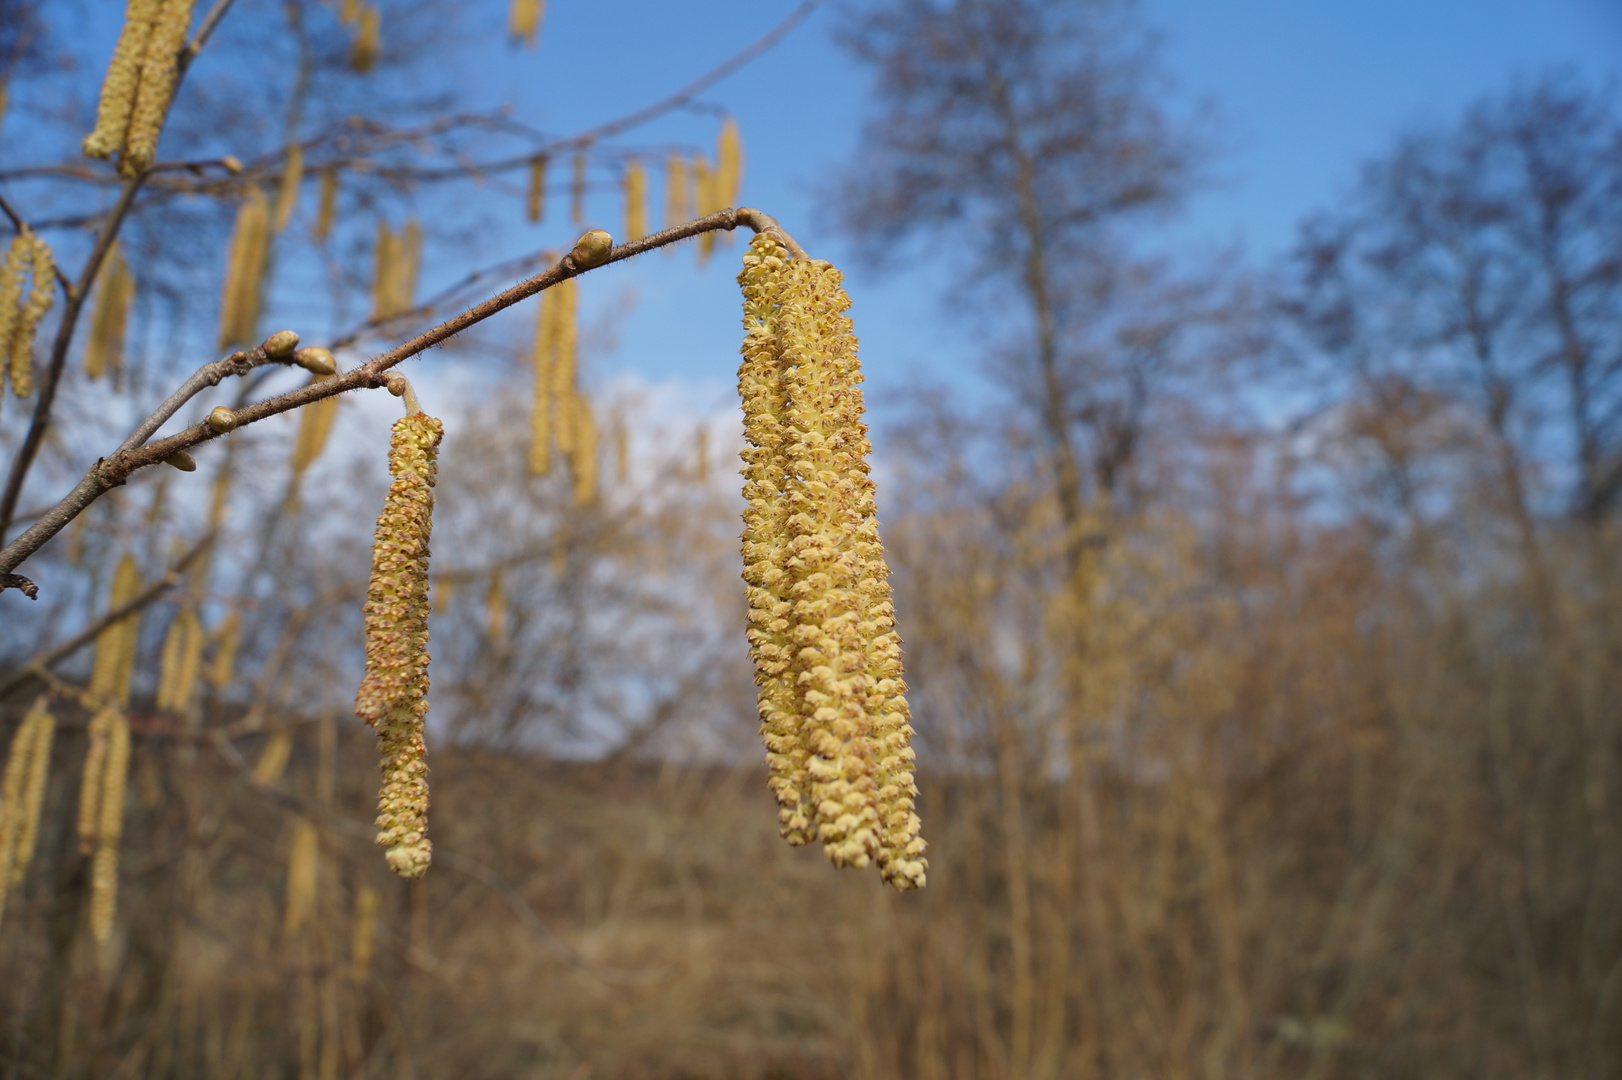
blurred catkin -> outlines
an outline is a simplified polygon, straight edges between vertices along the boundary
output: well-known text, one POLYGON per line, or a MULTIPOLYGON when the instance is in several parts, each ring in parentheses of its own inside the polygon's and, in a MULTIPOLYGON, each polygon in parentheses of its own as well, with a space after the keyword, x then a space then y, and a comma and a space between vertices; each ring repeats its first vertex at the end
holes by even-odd
POLYGON ((254 340, 261 299, 261 281, 268 252, 269 208, 265 194, 256 186, 249 186, 236 217, 229 254, 221 307, 219 347, 225 348, 233 344, 246 344, 254 340))
POLYGON ((405 878, 419 877, 429 866, 432 844, 426 839, 428 791, 422 732, 428 704, 429 545, 437 449, 444 431, 440 420, 416 412, 395 422, 389 459, 392 483, 376 527, 372 570, 365 608, 366 672, 357 696, 355 713, 379 730, 382 782, 379 798, 378 839, 394 872, 405 878))
MULTIPOLYGON (((717 198, 714 174, 708 161, 702 154, 695 154, 691 161, 695 216, 703 217, 722 209, 723 205, 717 198)), ((705 265, 714 248, 715 235, 713 230, 702 233, 698 238, 698 266, 705 265)))
POLYGON ((13 736, 0 782, 0 916, 3 916, 8 891, 23 881, 34 852, 55 723, 47 707, 47 699, 41 695, 24 717, 13 736))
POLYGON ((598 431, 593 408, 589 397, 577 387, 569 400, 570 419, 569 424, 572 434, 572 445, 570 453, 570 465, 576 506, 586 506, 595 500, 597 489, 598 449, 598 431))
POLYGON ((584 151, 577 151, 573 156, 571 178, 571 223, 578 225, 583 223, 585 215, 585 202, 587 167, 587 159, 584 151))
MULTIPOLYGON (((88 693, 94 704, 113 703, 127 704, 129 693, 128 673, 132 668, 138 629, 138 614, 131 614, 104 628, 97 636, 94 659, 88 693)), ((108 611, 115 610, 130 602, 140 590, 141 584, 138 566, 133 554, 125 553, 116 568, 109 597, 108 611)))
POLYGON ((301 931, 314 912, 318 884, 319 862, 319 835, 316 824, 300 816, 295 822, 290 842, 283 932, 285 938, 292 938, 301 931))
POLYGON ((179 713, 184 711, 188 705, 197 680, 203 636, 196 614, 190 607, 186 607, 173 620, 165 638, 160 659, 160 680, 155 703, 158 709, 179 713))
POLYGON ((30 396, 33 388, 33 350, 38 325, 54 302, 56 285, 54 256, 45 241, 26 228, 13 239, 0 272, 0 361, 6 361, 12 390, 19 398, 30 396), (25 294, 24 281, 30 284, 25 294))
POLYGON ((745 415, 745 578, 749 587, 750 631, 772 787, 779 799, 784 833, 793 843, 817 837, 836 866, 878 865, 883 878, 901 890, 923 886, 927 864, 914 807, 911 731, 883 552, 878 534, 856 347, 840 273, 824 261, 792 260, 778 242, 764 234, 755 238, 738 279, 744 291, 746 334, 739 380, 745 415))
POLYGON ((316 220, 312 228, 312 239, 318 244, 324 244, 330 236, 334 222, 339 184, 338 169, 333 166, 321 170, 317 215, 316 220))
POLYGON ((142 172, 155 161, 158 140, 174 92, 178 71, 177 63, 191 22, 195 0, 162 0, 142 59, 137 92, 119 165, 120 172, 129 177, 142 172))
MULTIPOLYGON (((741 139, 736 121, 730 115, 723 123, 718 139, 715 176, 713 182, 715 187, 714 200, 716 204, 710 212, 724 208, 737 206, 740 193, 743 162, 741 139)), ((723 231, 720 235, 720 242, 730 244, 734 234, 730 231, 723 231)))
POLYGON ((545 0, 512 0, 509 17, 509 36, 514 43, 533 48, 537 45, 539 34, 545 14, 545 0))
POLYGON ((372 3, 362 3, 358 7, 355 19, 356 33, 352 43, 349 59, 349 64, 352 69, 362 74, 369 73, 376 64, 381 49, 381 12, 377 5, 372 3))
MULTIPOLYGON (((687 221, 691 216, 692 200, 689 188, 689 175, 686 162, 680 153, 672 151, 666 158, 665 173, 665 205, 663 227, 669 228, 687 221)), ((665 251, 674 252, 674 246, 668 246, 665 251)))
POLYGON ((528 170, 528 185, 526 195, 526 218, 531 223, 537 223, 543 220, 545 212, 545 188, 548 160, 548 156, 543 154, 530 159, 528 170))
POLYGON ((623 415, 616 415, 613 424, 615 459, 615 473, 616 483, 623 487, 629 480, 629 439, 627 425, 623 415))
POLYGON ((91 870, 90 924, 94 940, 101 944, 110 940, 116 908, 118 856, 123 824, 131 745, 129 723, 122 709, 109 712, 106 729, 106 750, 98 801, 98 824, 91 870))
POLYGON ((9 366, 10 344, 19 320, 23 282, 31 262, 31 250, 26 234, 18 234, 9 245, 5 259, 0 262, 0 388, 10 381, 9 366))
MULTIPOLYGON (((300 424, 290 461, 290 468, 295 479, 301 477, 322 453, 331 431, 339 403, 339 395, 332 395, 303 406, 300 410, 300 424)), ((308 384, 313 385, 336 376, 313 376, 308 384)))
POLYGON ((355 899, 355 910, 351 954, 350 977, 356 982, 363 982, 368 978, 373 956, 380 898, 379 893, 369 886, 363 885, 357 888, 355 899))
POLYGON ((546 295, 554 309, 550 328, 552 347, 550 370, 551 396, 555 411, 556 441, 559 451, 567 456, 573 453, 576 441, 572 403, 577 388, 578 302, 578 278, 568 278, 546 291, 546 295))
POLYGON ((505 645, 507 629, 507 603, 502 570, 498 566, 491 576, 486 598, 486 628, 488 640, 494 648, 499 649, 505 645))
POLYGON ((286 163, 277 195, 273 218, 273 230, 277 235, 284 231, 296 209, 300 186, 302 182, 304 169, 303 148, 294 142, 288 146, 286 163))
POLYGON ((551 446, 553 435, 552 413, 554 400, 553 369, 557 340, 556 331, 560 285, 542 292, 537 309, 536 329, 532 347, 533 386, 532 421, 532 436, 529 457, 530 475, 545 476, 551 469, 551 446))
POLYGON ((87 747, 82 771, 77 822, 78 847, 81 854, 89 855, 96 846, 100 820, 100 805, 108 746, 110 726, 121 712, 116 705, 107 704, 93 714, 87 725, 87 747))
POLYGON ((121 365, 129 311, 134 293, 135 285, 119 243, 115 242, 108 253, 99 276, 99 283, 84 360, 87 378, 96 379, 105 374, 118 375, 121 365))
POLYGON ((128 0, 125 21, 106 74, 100 95, 96 125, 82 143, 83 154, 93 158, 107 158, 123 149, 135 106, 142 64, 154 26, 162 7, 162 0, 128 0))
POLYGON ((646 183, 646 173, 640 160, 632 159, 626 166, 623 179, 625 211, 625 233, 623 240, 627 242, 641 239, 647 234, 646 183))
POLYGON ((394 233, 386 222, 379 220, 374 254, 373 321, 381 322, 409 311, 412 306, 420 267, 422 232, 420 225, 415 219, 410 219, 399 233, 394 233))
POLYGON ((268 736, 253 769, 253 777, 259 783, 266 786, 273 786, 278 782, 285 771, 292 749, 292 736, 286 729, 276 731, 268 736))
POLYGON ((230 685, 234 678, 234 667, 236 655, 240 640, 241 626, 240 610, 234 608, 226 617, 218 630, 218 641, 210 672, 210 682, 218 689, 222 689, 230 685))

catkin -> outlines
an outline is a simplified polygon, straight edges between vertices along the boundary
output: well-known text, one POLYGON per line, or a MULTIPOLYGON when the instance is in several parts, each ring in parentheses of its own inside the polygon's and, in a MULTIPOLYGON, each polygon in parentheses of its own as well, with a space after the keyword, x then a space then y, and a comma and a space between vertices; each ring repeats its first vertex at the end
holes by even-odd
POLYGON ((31 250, 26 234, 18 234, 9 245, 5 259, 0 262, 0 388, 10 381, 9 368, 10 344, 20 316, 22 285, 31 262, 31 250))
POLYGON ((357 889, 355 901, 355 917, 351 949, 351 978, 357 982, 365 981, 369 974, 374 952, 375 938, 380 897, 376 890, 364 885, 357 889))
POLYGON ((277 235, 285 230, 296 208, 299 191, 303 176, 304 164, 302 145, 295 143, 288 147, 286 164, 278 191, 273 218, 273 230, 277 235))
POLYGON ((587 159, 584 151, 577 151, 574 155, 572 161, 571 194, 571 223, 578 225, 584 222, 587 166, 587 159))
POLYGON ((99 276, 100 281, 84 358, 85 373, 93 381, 105 374, 118 375, 121 365, 129 311, 133 297, 135 285, 119 243, 115 242, 108 253, 99 276))
POLYGON ((750 631, 768 765, 785 836, 799 844, 816 837, 836 866, 878 865, 882 877, 900 890, 922 887, 927 866, 915 811, 910 722, 882 545, 878 534, 855 339, 839 272, 823 261, 793 260, 776 240, 761 234, 752 244, 739 280, 744 292, 746 334, 739 383, 745 414, 745 577, 748 587, 750 631))
POLYGON ((312 228, 312 239, 318 244, 325 244, 329 237, 334 223, 338 191, 338 171, 335 166, 321 170, 319 196, 316 220, 312 228))
MULTIPOLYGON (((716 196, 714 174, 708 161, 700 154, 695 154, 691 163, 696 217, 704 217, 723 208, 716 196)), ((698 236, 697 261, 700 267, 706 264, 715 244, 713 229, 698 236)))
POLYGON ((22 883, 33 856, 55 722, 43 696, 37 699, 14 733, 0 781, 0 917, 3 913, 9 889, 22 883))
POLYGON ((119 166, 120 172, 130 177, 147 169, 155 160, 157 143, 173 95, 178 73, 177 62, 191 22, 195 0, 162 0, 142 60, 138 87, 119 166))
POLYGON ((545 0, 512 0, 509 18, 509 35, 513 42, 531 48, 536 46, 545 12, 545 0))
POLYGON ((158 709, 177 713, 184 712, 189 704, 198 676, 203 635, 195 612, 187 607, 174 618, 165 639, 160 660, 160 679, 156 702, 158 709))
POLYGON ((30 396, 33 388, 33 349, 38 325, 54 302, 56 282, 54 257, 44 240, 25 228, 12 242, 0 274, 0 361, 6 361, 12 390, 19 398, 30 396), (31 282, 25 297, 23 285, 29 278, 31 282))
POLYGON ((100 820, 100 804, 108 746, 110 726, 119 713, 117 706, 109 704, 93 714, 87 725, 87 747, 82 771, 77 823, 78 848, 81 854, 89 855, 96 846, 100 820))
POLYGON ((219 345, 222 349, 234 344, 246 344, 254 340, 260 305, 262 276, 268 251, 269 209, 265 194, 256 186, 249 186, 235 220, 222 298, 219 345))
POLYGON ((526 196, 526 218, 531 223, 538 223, 544 218, 545 208, 545 188, 548 159, 547 155, 542 154, 530 159, 528 171, 528 184, 526 196))
POLYGON ((597 428, 594 412, 589 398, 577 388, 570 399, 572 443, 570 462, 575 502, 577 506, 584 506, 595 500, 597 488, 598 447, 597 428))
POLYGON ((379 220, 374 265, 373 298, 373 321, 381 322, 407 312, 412 308, 420 266, 423 230, 417 220, 411 218, 399 233, 393 232, 386 222, 379 220))
POLYGON ((492 646, 499 649, 505 644, 507 629, 507 605, 502 570, 498 567, 492 574, 486 598, 486 624, 487 636, 492 646))
POLYGON ((292 938, 302 929, 314 912, 318 881, 319 863, 319 833, 314 822, 299 817, 294 825, 289 852, 286 899, 283 930, 285 938, 292 938))
POLYGON ((578 279, 568 278, 547 291, 555 307, 551 329, 553 348, 551 364, 551 399, 555 406, 556 441, 559 450, 566 456, 573 453, 576 443, 573 411, 571 405, 577 385, 578 301, 578 279))
POLYGON ((533 381, 532 432, 529 460, 530 475, 545 476, 551 469, 552 413, 554 398, 552 374, 556 344, 556 325, 561 285, 542 293, 538 304, 536 328, 532 349, 533 381))
MULTIPOLYGON (((131 668, 138 630, 138 615, 132 614, 102 629, 97 638, 91 679, 88 689, 89 696, 95 704, 114 703, 127 704, 129 691, 127 670, 131 668)), ((133 554, 125 553, 116 568, 109 598, 109 611, 118 609, 134 598, 141 586, 138 566, 133 554)))
POLYGON ((417 878, 429 867, 432 844, 426 839, 428 796, 423 728, 428 706, 428 685, 429 545, 437 449, 444 431, 440 420, 415 412, 394 423, 389 462, 392 483, 376 527, 372 570, 365 607, 366 673, 356 698, 356 714, 379 730, 383 780, 379 796, 378 839, 394 872, 404 878, 417 878))
POLYGON ((374 252, 374 272, 372 289, 373 307, 372 321, 379 322, 391 316, 393 297, 391 286, 391 271, 397 260, 395 234, 386 221, 378 219, 374 252))
POLYGON ((355 20, 357 28, 356 35, 352 43, 349 61, 350 67, 357 72, 364 74, 370 72, 376 64, 380 51, 381 11, 374 3, 364 3, 359 5, 355 20))
POLYGON ((159 710, 171 710, 180 667, 180 657, 187 629, 178 613, 167 630, 160 654, 160 672, 155 704, 159 710))
POLYGON ((94 940, 101 944, 110 940, 116 907, 118 854, 122 831, 131 743, 128 721, 122 710, 114 710, 109 717, 106 733, 106 753, 99 798, 99 819, 91 870, 90 924, 94 940))
POLYGON ((241 624, 240 611, 234 608, 226 617, 218 631, 218 642, 210 673, 210 681, 218 690, 227 687, 234 679, 234 667, 237 650, 240 642, 241 624))
POLYGON ((125 21, 101 89, 96 126, 82 143, 83 154, 92 158, 107 158, 123 149, 136 99, 141 66, 157 19, 162 7, 161 0, 128 0, 125 21))
MULTIPOLYGON (((689 175, 685 159, 678 152, 672 152, 667 156, 665 168, 665 205, 663 227, 670 228, 687 221, 691 216, 692 201, 689 186, 689 175)), ((674 246, 668 246, 665 251, 674 253, 674 246)))
POLYGON ((627 242, 641 239, 647 234, 646 185, 646 176, 644 168, 640 161, 633 159, 626 166, 623 179, 625 210, 625 234, 623 239, 627 242))
MULTIPOLYGON (((740 193, 743 159, 741 139, 736 121, 731 117, 727 117, 722 126, 718 138, 715 176, 713 182, 715 187, 714 200, 717 204, 711 211, 737 206, 740 193)), ((731 245, 733 234, 730 230, 721 233, 720 242, 731 245)))
POLYGON ((286 729, 276 731, 268 736, 253 770, 253 776, 256 782, 265 786, 273 786, 278 782, 285 771, 292 749, 292 736, 286 729))
MULTIPOLYGON (((300 409, 300 424, 289 465, 295 478, 301 477, 320 455, 331 432, 339 402, 339 395, 333 395, 310 403, 300 409)), ((315 384, 337 376, 313 376, 309 385, 315 384)))

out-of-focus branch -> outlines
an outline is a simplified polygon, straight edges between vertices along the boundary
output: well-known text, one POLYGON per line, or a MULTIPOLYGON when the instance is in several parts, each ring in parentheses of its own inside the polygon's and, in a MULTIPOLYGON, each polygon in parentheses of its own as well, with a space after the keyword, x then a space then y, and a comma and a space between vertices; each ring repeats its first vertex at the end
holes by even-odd
MULTIPOLYGON (((579 274, 708 232, 729 231, 741 226, 772 234, 799 258, 806 254, 772 217, 752 208, 724 210, 613 248, 601 262, 578 267, 572 253, 550 268, 457 315, 352 370, 235 411, 236 429, 349 390, 382 387, 384 372, 509 307, 579 274)), ((125 483, 129 475, 222 434, 203 422, 154 443, 119 451, 95 463, 71 492, 0 553, 0 575, 13 571, 103 493, 125 483)))

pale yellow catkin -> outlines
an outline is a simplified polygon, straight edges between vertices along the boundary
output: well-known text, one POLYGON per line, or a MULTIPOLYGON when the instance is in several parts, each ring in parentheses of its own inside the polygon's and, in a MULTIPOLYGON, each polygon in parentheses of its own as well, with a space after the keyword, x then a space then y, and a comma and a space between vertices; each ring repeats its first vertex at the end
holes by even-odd
POLYGON ((370 3, 361 3, 354 21, 357 28, 350 52, 349 63, 352 69, 362 74, 369 73, 374 67, 379 57, 381 46, 381 13, 377 5, 370 3))
POLYGON ((339 11, 339 22, 346 27, 353 27, 359 23, 362 11, 362 0, 341 0, 339 11))
POLYGON ((110 249, 99 274, 99 283, 84 360, 86 376, 94 381, 105 374, 117 375, 121 367, 129 311, 134 293, 135 285, 119 243, 115 242, 110 249))
MULTIPOLYGON (((686 161, 680 153, 672 151, 667 157, 665 167, 665 203, 663 227, 668 228, 684 223, 691 218, 692 201, 689 182, 689 174, 686 161)), ((673 245, 666 248, 667 253, 673 253, 675 249, 673 245)))
POLYGON ((31 395, 33 387, 33 351, 38 325, 54 302, 56 285, 54 257, 44 240, 25 228, 13 241, 0 274, 0 361, 6 361, 12 390, 19 398, 31 395), (25 280, 31 280, 25 297, 23 287, 25 280))
POLYGON ((528 462, 531 476, 545 476, 551 470, 551 447, 553 435, 552 413, 554 400, 553 369, 557 341, 556 328, 560 287, 555 286, 541 294, 538 306, 536 328, 532 348, 533 390, 531 443, 528 462))
POLYGON ((313 916, 317 894, 319 870, 319 834, 315 823, 299 817, 294 824, 289 850, 283 933, 286 938, 295 937, 313 916))
POLYGON ((253 770, 253 777, 260 785, 273 786, 279 781, 285 770, 292 750, 292 736, 286 729, 276 731, 268 736, 253 770))
POLYGON ((0 387, 10 382, 10 365, 11 343, 20 319, 22 289, 31 261, 31 247, 26 234, 18 234, 9 245, 5 259, 0 264, 0 387))
POLYGON ((391 275, 398 256, 396 235, 386 221, 378 219, 374 251, 374 269, 372 287, 373 310, 372 317, 373 322, 380 322, 392 316, 393 293, 391 275))
POLYGON ((627 242, 641 239, 647 234, 646 173, 640 160, 632 159, 626 166, 623 179, 623 194, 625 206, 625 233, 623 240, 627 242))
MULTIPOLYGON (((724 121, 718 137, 715 178, 715 210, 737 206, 740 194, 743 163, 743 153, 741 139, 736 121, 730 116, 724 121)), ((719 233, 719 243, 731 245, 733 234, 730 230, 719 233)))
POLYGON ((17 870, 19 840, 24 827, 25 801, 36 733, 36 713, 41 707, 42 699, 19 724, 10 742, 3 771, 0 775, 0 918, 3 918, 7 895, 14 879, 21 880, 17 870))
POLYGON ((22 818, 18 829, 13 859, 12 886, 21 884, 35 854, 57 720, 49 710, 47 699, 42 696, 35 701, 24 723, 32 718, 34 725, 32 742, 28 744, 28 764, 22 796, 22 818))
POLYGON ((531 223, 538 223, 543 220, 545 212, 545 189, 548 161, 548 156, 543 154, 530 159, 528 170, 528 183, 526 195, 526 218, 531 223))
POLYGON ((350 977, 357 982, 363 982, 368 978, 374 953, 380 897, 377 891, 368 886, 362 885, 356 890, 355 909, 351 954, 350 977))
POLYGON ((406 879, 419 877, 430 865, 432 843, 426 839, 428 796, 423 729, 428 707, 429 554, 437 449, 444 433, 440 420, 415 412, 394 423, 389 460, 392 483, 374 534, 373 563, 365 608, 366 673, 356 697, 356 714, 379 730, 382 782, 378 805, 378 841, 393 872, 406 879))
POLYGON ((570 404, 574 446, 570 458, 575 504, 580 507, 594 502, 597 493, 598 437, 594 410, 588 396, 577 388, 571 398, 570 404))
POLYGON ((107 730, 107 747, 99 801, 99 819, 91 871, 90 925, 94 941, 103 945, 110 939, 114 923, 118 883, 117 868, 123 823, 131 745, 129 723, 121 709, 111 715, 107 730))
POLYGON ((585 199, 586 193, 587 159, 584 152, 578 151, 573 155, 572 164, 571 189, 571 222, 577 226, 585 221, 585 199))
POLYGON ((545 0, 512 0, 509 17, 509 37, 515 43, 533 49, 537 43, 546 8, 545 0))
POLYGON ((87 746, 81 776, 77 822, 78 847, 81 854, 89 855, 95 848, 100 825, 100 801, 103 787, 110 726, 119 713, 117 705, 107 704, 93 714, 87 725, 87 746))
POLYGON ((578 304, 578 278, 568 278, 547 291, 555 307, 551 329, 553 344, 551 367, 551 399, 554 404, 557 448, 566 456, 572 454, 576 443, 571 404, 577 386, 578 304))
POLYGON ((119 165, 120 172, 129 177, 145 171, 155 161, 157 144, 172 99, 178 72, 177 64, 191 21, 195 0, 161 0, 161 5, 142 59, 137 92, 119 165))
MULTIPOLYGON (((138 615, 132 614, 104 628, 97 637, 91 680, 87 692, 94 703, 126 703, 128 699, 128 680, 124 677, 128 657, 132 656, 138 630, 138 615)), ((132 553, 125 553, 117 565, 109 597, 108 610, 115 610, 125 605, 139 592, 141 584, 138 565, 132 553)))
POLYGON ((201 659, 205 636, 195 610, 188 608, 181 616, 186 625, 186 634, 183 648, 179 658, 179 669, 175 691, 174 710, 183 713, 190 705, 201 671, 201 659))
POLYGON ((177 713, 184 712, 189 704, 196 683, 203 635, 194 611, 188 607, 176 615, 166 635, 160 658, 160 679, 155 703, 158 709, 177 713))
MULTIPOLYGON (((722 205, 717 198, 713 172, 709 163, 701 154, 694 154, 691 163, 691 169, 694 194, 695 216, 704 217, 721 209, 722 205)), ((713 250, 715 242, 713 229, 698 236, 697 261, 700 267, 704 266, 713 250)))
POLYGON ((93 158, 107 158, 123 149, 136 100, 141 67, 154 26, 162 7, 161 0, 128 0, 125 21, 101 89, 96 125, 82 143, 83 154, 93 158))
POLYGON ((185 641, 186 627, 178 613, 166 632, 160 655, 159 681, 154 704, 161 711, 173 711, 180 666, 180 657, 185 641))
POLYGON ((218 631, 218 641, 210 672, 210 681, 218 689, 222 689, 230 685, 234 679, 234 668, 236 655, 240 640, 241 626, 241 618, 239 609, 233 609, 226 617, 218 631))
POLYGON ((273 231, 277 234, 282 233, 290 222, 296 207, 304 170, 303 147, 294 142, 288 146, 283 175, 279 186, 273 217, 273 231))
POLYGON ((882 878, 903 891, 924 885, 927 865, 916 812, 908 709, 885 561, 877 527, 855 340, 839 272, 826 263, 792 259, 778 242, 764 233, 753 242, 738 281, 744 290, 746 335, 739 384, 745 412, 745 571, 750 609, 750 631, 772 787, 778 797, 784 835, 794 843, 820 839, 831 862, 845 866, 878 865, 882 878))
POLYGON ((325 244, 330 236, 335 217, 339 184, 338 169, 334 166, 321 170, 318 204, 316 220, 312 228, 312 239, 318 244, 325 244))
POLYGON ((420 270, 423 238, 421 225, 417 219, 413 218, 408 220, 398 239, 397 255, 398 260, 391 278, 392 302, 395 314, 404 314, 413 308, 420 270))
MULTIPOLYGON (((321 454, 330 435, 339 403, 339 395, 333 395, 308 404, 299 410, 300 422, 290 462, 290 468, 295 478, 302 476, 321 454)), ((337 376, 312 376, 309 385, 313 385, 337 376)))
POLYGON ((220 328, 218 345, 222 349, 234 344, 248 344, 254 340, 260 305, 263 269, 268 252, 269 208, 265 194, 256 186, 250 186, 237 213, 229 253, 221 306, 220 328))

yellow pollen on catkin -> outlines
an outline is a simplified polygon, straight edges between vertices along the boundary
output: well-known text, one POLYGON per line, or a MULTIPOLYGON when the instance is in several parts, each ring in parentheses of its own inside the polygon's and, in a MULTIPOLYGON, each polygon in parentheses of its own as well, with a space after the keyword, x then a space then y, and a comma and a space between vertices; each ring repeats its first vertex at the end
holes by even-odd
POLYGON ((94 380, 105 374, 117 375, 121 367, 129 310, 133 298, 135 285, 119 243, 115 242, 110 249, 98 276, 99 283, 84 360, 86 376, 94 380))
POLYGON ((338 171, 335 166, 321 170, 317 215, 316 220, 312 228, 312 239, 318 244, 324 244, 329 237, 334 223, 338 191, 338 171))
POLYGON ((772 791, 778 797, 783 834, 794 844, 819 838, 830 861, 843 866, 877 865, 882 877, 900 890, 923 886, 927 864, 914 806, 911 733, 885 563, 877 526, 855 340, 839 272, 826 263, 791 259, 782 245, 764 233, 753 240, 741 274, 746 332, 739 383, 745 418, 744 554, 751 642, 772 791))
POLYGON ((106 747, 98 805, 98 824, 91 866, 90 926, 94 940, 99 944, 105 944, 111 937, 116 907, 118 858, 122 831, 131 745, 130 730, 127 718, 122 710, 113 710, 108 717, 106 727, 106 747))
POLYGON ((530 159, 528 170, 528 183, 526 195, 526 218, 531 223, 538 223, 544 218, 545 208, 545 188, 548 160, 548 156, 543 154, 530 159))
POLYGON ((370 72, 376 64, 381 49, 381 11, 374 3, 363 3, 358 6, 354 21, 357 28, 350 51, 349 64, 352 69, 363 74, 370 72))
POLYGON ((574 154, 572 161, 571 190, 571 223, 578 225, 584 222, 585 206, 587 159, 584 152, 578 151, 574 154))
POLYGON ((123 149, 135 105, 141 68, 154 27, 162 7, 162 0, 128 0, 125 21, 108 68, 101 91, 95 128, 83 141, 82 152, 90 158, 107 158, 123 149))
POLYGON ((0 262, 0 390, 10 380, 9 363, 12 339, 21 314, 20 308, 23 283, 31 262, 31 249, 26 234, 20 234, 12 240, 4 260, 0 262))
POLYGON ((286 164, 278 191, 273 217, 273 230, 277 235, 285 230, 295 210, 304 170, 303 149, 295 142, 288 147, 286 164))
POLYGON ((389 462, 392 483, 375 531, 372 572, 365 607, 366 672, 356 699, 356 714, 378 729, 382 777, 377 821, 379 843, 392 870, 403 878, 416 878, 428 868, 432 844, 426 839, 428 794, 423 728, 428 706, 429 545, 437 450, 444 430, 440 420, 416 412, 394 423, 389 462))
POLYGON ((643 238, 647 233, 646 184, 646 173, 640 161, 633 159, 627 164, 624 175, 625 229, 624 241, 629 242, 643 238))
POLYGON ((119 165, 120 172, 128 177, 144 171, 155 161, 158 140, 170 105, 177 79, 179 54, 185 43, 193 12, 195 0, 162 0, 142 59, 137 92, 119 165))
POLYGON ((512 0, 509 16, 509 36, 513 42, 532 49, 536 46, 545 12, 545 0, 512 0))
POLYGON ((249 186, 236 216, 229 253, 221 306, 219 348, 235 345, 253 342, 260 309, 262 276, 268 251, 269 207, 264 193, 256 186, 249 186))
POLYGON ((54 302, 56 284, 54 256, 44 240, 25 228, 12 242, 0 271, 0 362, 5 364, 13 391, 19 398, 31 395, 33 387, 33 352, 38 325, 54 302), (25 295, 24 282, 30 283, 25 295))

